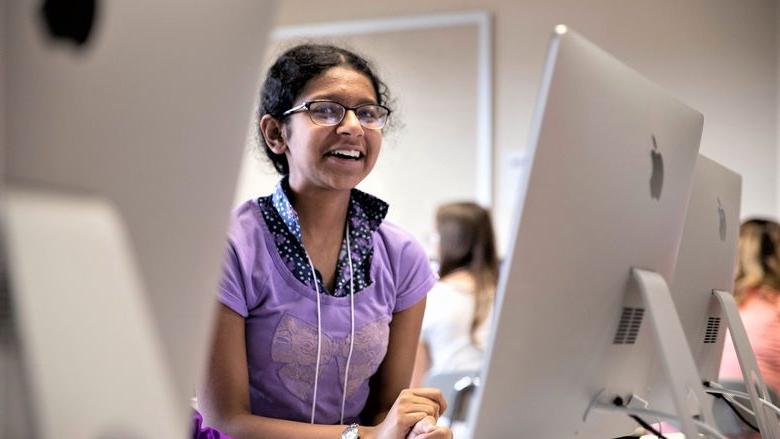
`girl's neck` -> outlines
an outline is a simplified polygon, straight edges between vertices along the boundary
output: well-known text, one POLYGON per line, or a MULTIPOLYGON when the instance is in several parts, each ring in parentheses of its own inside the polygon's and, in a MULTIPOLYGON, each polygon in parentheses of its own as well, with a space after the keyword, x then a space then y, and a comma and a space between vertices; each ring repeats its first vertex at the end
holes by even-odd
POLYGON ((346 218, 350 197, 350 190, 341 191, 312 189, 300 190, 290 187, 290 200, 298 216, 304 246, 312 264, 322 274, 324 284, 327 289, 331 290, 335 287, 336 279, 336 268, 342 242, 344 238, 346 218))
POLYGON ((302 231, 305 236, 317 236, 321 234, 339 234, 344 229, 350 198, 350 190, 340 191, 309 189, 300 191, 290 187, 291 195, 290 201, 297 214, 302 231))

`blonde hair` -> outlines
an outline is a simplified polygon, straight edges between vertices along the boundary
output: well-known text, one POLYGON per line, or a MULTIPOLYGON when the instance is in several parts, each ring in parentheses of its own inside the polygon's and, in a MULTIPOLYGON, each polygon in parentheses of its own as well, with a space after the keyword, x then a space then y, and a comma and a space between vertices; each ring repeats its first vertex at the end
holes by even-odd
POLYGON ((780 225, 774 221, 763 219, 750 219, 741 225, 739 234, 737 266, 735 285, 735 298, 738 303, 743 303, 753 290, 768 300, 776 300, 780 292, 780 225))
POLYGON ((498 277, 498 261, 490 212, 473 202, 456 202, 443 205, 436 212, 436 226, 439 237, 439 275, 441 279, 457 270, 466 270, 475 280, 474 298, 474 314, 471 324, 471 337, 473 341, 477 329, 485 320, 492 306, 498 277))

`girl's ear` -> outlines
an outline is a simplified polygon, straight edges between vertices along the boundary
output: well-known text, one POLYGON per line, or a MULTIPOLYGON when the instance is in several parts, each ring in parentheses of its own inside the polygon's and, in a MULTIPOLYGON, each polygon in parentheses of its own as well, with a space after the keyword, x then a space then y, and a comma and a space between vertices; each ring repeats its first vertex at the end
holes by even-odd
POLYGON ((267 114, 262 116, 261 120, 259 122, 259 130, 269 148, 276 154, 284 154, 287 148, 287 145, 283 127, 281 122, 272 116, 267 114))

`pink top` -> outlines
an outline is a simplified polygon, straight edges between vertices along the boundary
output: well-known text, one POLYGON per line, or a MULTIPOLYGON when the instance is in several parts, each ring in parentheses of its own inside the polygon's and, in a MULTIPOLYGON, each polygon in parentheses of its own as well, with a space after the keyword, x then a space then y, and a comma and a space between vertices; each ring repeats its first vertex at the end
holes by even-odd
MULTIPOLYGON (((770 301, 755 292, 750 292, 747 299, 739 308, 741 317, 747 333, 748 338, 755 355, 759 369, 767 385, 776 391, 780 391, 780 300, 770 301)), ((731 338, 727 336, 725 341, 720 373, 721 378, 742 379, 742 374, 731 338)))

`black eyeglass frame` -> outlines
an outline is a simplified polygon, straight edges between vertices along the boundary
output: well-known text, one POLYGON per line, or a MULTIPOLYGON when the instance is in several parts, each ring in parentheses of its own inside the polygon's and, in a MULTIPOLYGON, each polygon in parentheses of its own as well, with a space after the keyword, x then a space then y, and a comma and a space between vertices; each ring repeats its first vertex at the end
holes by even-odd
POLYGON ((348 111, 353 111, 355 114, 360 124, 363 128, 380 130, 384 128, 392 111, 388 108, 381 104, 369 103, 361 104, 354 107, 348 107, 338 102, 327 100, 314 100, 310 101, 306 101, 282 113, 282 117, 284 117, 304 111, 309 112, 311 104, 320 103, 331 103, 343 108, 343 112, 340 118, 336 123, 324 125, 314 120, 309 113, 310 120, 317 125, 322 126, 337 126, 342 122, 348 111), (382 126, 374 128, 365 126, 357 115, 357 110, 369 106, 378 107, 386 111, 386 115, 384 116, 382 126))

